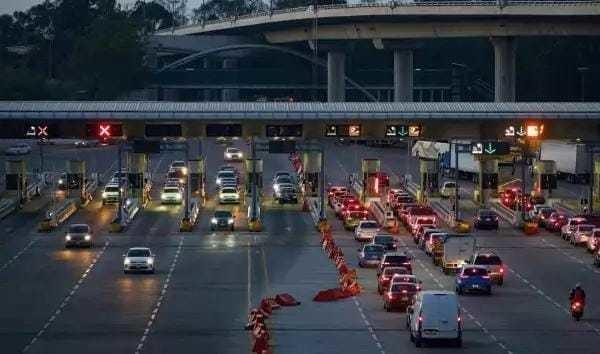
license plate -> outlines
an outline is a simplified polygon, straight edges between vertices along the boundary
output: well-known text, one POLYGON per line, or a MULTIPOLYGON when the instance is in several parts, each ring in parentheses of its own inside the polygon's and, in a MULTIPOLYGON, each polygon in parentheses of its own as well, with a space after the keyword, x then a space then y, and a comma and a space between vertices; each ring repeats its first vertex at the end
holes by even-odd
POLYGON ((479 285, 475 284, 474 283, 473 288, 479 288, 479 285))
POLYGON ((408 297, 402 297, 401 300, 404 301, 408 301, 408 297))

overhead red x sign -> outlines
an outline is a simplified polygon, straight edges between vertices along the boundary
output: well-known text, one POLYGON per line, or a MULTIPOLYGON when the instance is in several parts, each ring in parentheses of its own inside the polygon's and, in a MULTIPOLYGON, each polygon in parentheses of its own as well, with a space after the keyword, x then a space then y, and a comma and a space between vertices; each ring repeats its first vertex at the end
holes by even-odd
POLYGON ((99 126, 100 130, 99 135, 101 137, 110 137, 111 135, 110 128, 112 127, 109 125, 101 125, 99 126))

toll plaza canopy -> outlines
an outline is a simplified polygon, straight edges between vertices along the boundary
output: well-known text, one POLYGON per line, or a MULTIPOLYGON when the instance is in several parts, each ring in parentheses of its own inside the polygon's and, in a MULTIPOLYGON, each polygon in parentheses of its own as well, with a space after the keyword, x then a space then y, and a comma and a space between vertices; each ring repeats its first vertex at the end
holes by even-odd
POLYGON ((36 127, 52 126, 46 131, 53 132, 52 137, 85 137, 87 132, 100 129, 89 124, 109 123, 115 125, 112 130, 129 137, 142 136, 166 136, 200 137, 205 136, 253 136, 310 138, 339 137, 376 139, 397 137, 432 138, 482 137, 489 138, 502 137, 507 128, 517 128, 531 122, 544 125, 544 139, 585 139, 600 140, 600 103, 507 103, 479 102, 351 103, 329 103, 221 102, 55 102, 47 101, 15 102, 0 102, 0 122, 3 127, 2 137, 17 138, 34 131, 36 127), (408 135, 409 130, 415 134, 408 135))

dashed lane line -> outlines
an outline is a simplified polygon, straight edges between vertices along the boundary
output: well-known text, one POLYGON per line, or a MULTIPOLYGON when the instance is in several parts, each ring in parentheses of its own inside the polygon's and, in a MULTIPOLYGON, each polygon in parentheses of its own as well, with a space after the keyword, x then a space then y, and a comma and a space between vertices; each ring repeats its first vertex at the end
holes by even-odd
MULTIPOLYGON (((565 306, 554 299, 545 293, 544 291, 537 287, 522 275, 512 268, 507 267, 508 271, 513 274, 522 282, 527 285, 543 298, 559 310, 568 315, 570 315, 570 310, 565 306)), ((586 324, 586 326, 592 330, 598 335, 600 335, 600 329, 589 322, 584 320, 581 321, 586 324)))
MULTIPOLYGON (((477 325, 484 334, 488 336, 493 343, 495 343, 508 354, 513 354, 512 350, 509 350, 507 346, 488 330, 468 309, 461 305, 461 311, 472 321, 477 325)), ((404 239, 400 238, 401 246, 407 249, 407 253, 409 253, 419 266, 429 275, 431 275, 433 280, 440 289, 446 289, 442 283, 424 263, 421 259, 417 259, 413 251, 409 248, 404 239)))
POLYGON ((384 354, 386 353, 381 342, 378 337, 372 325, 368 320, 360 303, 356 297, 354 295, 353 299, 354 303, 358 310, 360 314, 367 329, 371 335, 372 338, 375 344, 379 350, 380 354, 384 354))
POLYGON ((150 330, 157 319, 159 311, 164 299, 168 289, 171 278, 179 259, 183 244, 185 238, 182 237, 178 245, 173 261, 172 261, 164 283, 159 297, 151 313, 149 321, 147 323, 143 333, 136 347, 135 354, 139 354, 142 350, 149 335, 150 330))
POLYGON ((105 252, 110 242, 107 239, 103 247, 90 264, 86 269, 74 286, 71 288, 70 292, 66 295, 61 303, 55 311, 46 322, 44 325, 24 348, 22 351, 23 353, 28 351, 35 342, 47 331, 51 324, 55 322, 59 315, 63 312, 65 307, 69 304, 70 301, 80 288, 84 281, 89 275, 99 260, 105 252))
POLYGON ((558 251, 563 255, 568 258, 574 262, 584 266, 585 269, 590 271, 596 274, 600 274, 600 269, 598 269, 589 264, 586 264, 582 259, 578 258, 571 254, 567 252, 553 243, 548 241, 544 238, 541 238, 541 241, 545 244, 558 251))
POLYGON ((36 238, 28 243, 27 245, 16 254, 0 267, 0 272, 4 271, 5 270, 9 267, 16 261, 30 248, 36 243, 39 238, 36 238))

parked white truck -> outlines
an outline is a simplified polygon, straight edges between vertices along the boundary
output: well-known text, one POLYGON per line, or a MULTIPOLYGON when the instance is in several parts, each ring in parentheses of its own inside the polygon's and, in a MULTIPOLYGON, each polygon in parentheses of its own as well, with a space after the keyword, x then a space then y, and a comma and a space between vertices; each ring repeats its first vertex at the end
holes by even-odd
POLYGON ((476 248, 476 240, 472 235, 458 234, 449 234, 444 238, 443 249, 442 269, 445 274, 449 274, 452 272, 456 272, 466 263, 471 259, 475 252, 476 248))
POLYGON ((590 175, 589 162, 589 154, 587 153, 585 144, 560 141, 542 141, 540 149, 540 160, 555 160, 557 173, 559 178, 564 178, 571 183, 588 183, 590 175))

